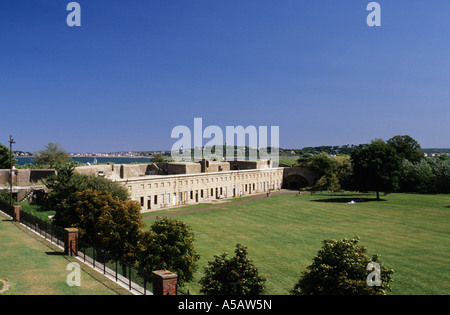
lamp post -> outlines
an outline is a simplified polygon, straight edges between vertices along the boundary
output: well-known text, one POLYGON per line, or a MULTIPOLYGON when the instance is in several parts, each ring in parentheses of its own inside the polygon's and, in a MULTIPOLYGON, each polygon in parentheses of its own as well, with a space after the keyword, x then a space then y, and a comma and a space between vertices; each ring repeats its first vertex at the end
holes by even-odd
POLYGON ((13 180, 12 182, 13 176, 13 172, 12 155, 12 144, 15 143, 15 142, 12 135, 10 135, 10 142, 9 140, 10 146, 10 205, 13 206, 12 188, 12 186, 13 180))

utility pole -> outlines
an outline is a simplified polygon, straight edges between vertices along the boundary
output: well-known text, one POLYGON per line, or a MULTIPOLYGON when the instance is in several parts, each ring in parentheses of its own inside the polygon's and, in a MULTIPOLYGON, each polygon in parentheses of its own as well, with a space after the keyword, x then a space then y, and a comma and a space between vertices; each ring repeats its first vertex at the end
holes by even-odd
POLYGON ((13 206, 12 188, 13 180, 13 172, 12 155, 13 153, 12 148, 12 144, 15 143, 15 142, 12 135, 10 135, 10 142, 9 140, 10 146, 10 205, 13 206))

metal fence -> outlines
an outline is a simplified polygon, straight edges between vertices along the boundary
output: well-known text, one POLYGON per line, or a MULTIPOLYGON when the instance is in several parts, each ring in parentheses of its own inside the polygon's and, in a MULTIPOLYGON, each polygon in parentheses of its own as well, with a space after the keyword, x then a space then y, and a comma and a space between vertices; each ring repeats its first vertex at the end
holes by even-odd
MULTIPOLYGON (((152 275, 145 273, 134 266, 123 262, 115 257, 109 254, 105 250, 101 250, 79 239, 78 244, 78 257, 95 269, 102 271, 104 275, 108 276, 129 289, 129 290, 142 295, 152 295, 153 287, 152 275)), ((51 224, 21 210, 20 217, 20 222, 38 234, 59 246, 64 248, 65 232, 60 229, 55 227, 51 224)), ((0 201, 0 210, 11 217, 14 217, 14 207, 0 201)))
POLYGON ((102 250, 99 249, 79 239, 78 246, 78 255, 84 262, 89 264, 89 265, 114 279, 118 283, 120 283, 125 286, 131 291, 133 291, 143 295, 152 295, 153 287, 152 275, 141 270, 130 264, 126 263, 102 250))
POLYGON ((5 201, 0 200, 0 210, 1 210, 5 213, 11 217, 15 216, 14 215, 14 207, 12 207, 9 203, 3 202, 5 201))
POLYGON ((54 243, 59 246, 64 247, 64 231, 51 225, 51 224, 28 213, 21 210, 20 217, 20 223, 26 226, 38 234, 54 243))

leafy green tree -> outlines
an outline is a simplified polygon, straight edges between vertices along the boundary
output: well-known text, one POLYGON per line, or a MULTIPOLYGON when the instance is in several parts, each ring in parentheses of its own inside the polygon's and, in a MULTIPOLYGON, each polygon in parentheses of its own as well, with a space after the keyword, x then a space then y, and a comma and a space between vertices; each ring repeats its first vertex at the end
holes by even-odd
POLYGON ((48 177, 46 186, 49 190, 45 198, 46 199, 40 202, 47 207, 56 211, 53 222, 56 226, 63 228, 69 227, 72 223, 70 215, 68 215, 71 204, 71 198, 77 193, 88 189, 105 192, 109 192, 113 196, 123 201, 128 200, 129 196, 127 189, 121 184, 102 177, 98 177, 91 175, 82 175, 75 172, 75 168, 68 164, 57 167, 57 174, 48 177))
POLYGON ((201 292, 208 295, 259 295, 263 293, 265 289, 265 279, 261 276, 251 260, 247 258, 247 248, 240 244, 236 244, 235 256, 229 259, 227 257, 227 253, 216 256, 214 261, 210 261, 204 268, 204 276, 199 282, 201 286, 201 292))
POLYGON ((314 259, 312 264, 304 271, 302 271, 302 276, 291 292, 294 295, 384 295, 390 288, 390 284, 392 281, 393 270, 388 269, 381 263, 378 255, 374 255, 371 259, 366 253, 367 251, 366 247, 358 246, 359 238, 335 240, 327 240, 323 241, 323 246, 314 259), (370 273, 367 269, 368 264, 372 262, 380 264, 380 285, 369 286, 367 282, 370 273))
POLYGON ((429 163, 433 174, 433 192, 440 193, 450 193, 450 158, 446 156, 441 156, 438 158, 429 159, 429 163))
POLYGON ((337 167, 336 161, 325 152, 319 154, 311 156, 306 155, 302 157, 298 160, 297 166, 307 168, 316 173, 318 178, 320 178, 325 175, 333 173, 336 171, 337 167))
POLYGON ((52 142, 51 142, 45 146, 45 150, 41 150, 34 154, 35 163, 39 165, 47 165, 52 168, 60 165, 64 165, 72 161, 72 159, 69 154, 62 149, 60 145, 52 142))
MULTIPOLYGON (((11 165, 10 164, 10 152, 9 148, 0 143, 0 169, 10 169, 11 165)), ((12 164, 15 165, 17 162, 17 160, 13 158, 12 160, 12 164)))
POLYGON ((2 202, 9 204, 10 200, 10 192, 7 190, 0 190, 0 201, 4 201, 2 202))
POLYGON ((434 188, 435 175, 433 173, 430 163, 423 159, 418 162, 412 162, 406 159, 402 161, 400 181, 400 190, 404 192, 411 192, 424 193, 433 192, 434 188))
POLYGON ((163 163, 165 162, 165 158, 163 154, 159 153, 158 154, 154 154, 156 155, 152 158, 152 163, 163 163))
POLYGON ((74 168, 69 165, 64 165, 57 168, 57 173, 47 178, 46 186, 49 190, 42 202, 44 204, 49 208, 57 211, 54 218, 54 223, 63 228, 70 226, 71 222, 62 219, 63 212, 67 205, 66 200, 75 193, 85 189, 84 177, 74 173, 74 168))
POLYGON ((74 176, 79 176, 83 178, 83 186, 78 189, 80 190, 89 189, 101 191, 105 191, 111 193, 115 197, 116 197, 120 200, 124 201, 130 199, 129 193, 125 186, 119 183, 106 178, 93 175, 83 175, 77 174, 74 176))
POLYGON ((339 163, 340 168, 338 165, 337 160, 331 157, 327 153, 323 152, 316 155, 312 155, 306 154, 299 158, 297 162, 297 167, 304 167, 314 172, 318 179, 315 183, 311 188, 311 190, 316 191, 321 191, 325 190, 336 191, 340 189, 340 185, 338 175, 342 172, 342 168, 339 163))
POLYGON ((193 246, 195 238, 193 233, 189 227, 183 222, 165 217, 155 219, 149 230, 141 233, 139 247, 140 247, 138 259, 140 269, 149 274, 155 270, 169 270, 177 274, 178 278, 178 282, 182 285, 185 283, 192 281, 194 273, 197 269, 196 261, 200 258, 193 246))
POLYGON ((397 135, 387 141, 388 145, 395 149, 398 155, 402 160, 405 159, 409 161, 414 163, 424 159, 424 155, 421 148, 420 144, 416 140, 411 137, 407 135, 402 135, 404 136, 397 135))
POLYGON ((71 227, 79 229, 81 239, 108 253, 118 258, 127 263, 132 263, 136 261, 136 250, 139 240, 140 234, 140 230, 144 225, 142 219, 140 205, 135 201, 124 201, 119 199, 108 192, 87 189, 81 192, 77 192, 69 198, 68 207, 65 215, 70 217, 71 227))
POLYGON ((378 139, 372 141, 372 143, 363 149, 353 151, 351 155, 351 159, 353 171, 353 183, 358 191, 376 191, 378 201, 380 191, 387 193, 391 193, 399 188, 399 180, 401 165, 401 160, 398 156, 396 151, 390 146, 383 141, 378 139))

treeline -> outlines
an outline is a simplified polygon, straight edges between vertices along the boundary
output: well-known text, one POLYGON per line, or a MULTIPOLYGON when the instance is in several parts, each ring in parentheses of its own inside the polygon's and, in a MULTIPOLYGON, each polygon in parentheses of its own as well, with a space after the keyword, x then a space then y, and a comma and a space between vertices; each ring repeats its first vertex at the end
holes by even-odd
POLYGON ((365 148, 369 144, 364 144, 354 145, 346 144, 348 145, 336 146, 323 146, 309 147, 305 147, 301 149, 294 149, 290 150, 292 151, 296 154, 301 155, 305 155, 310 154, 314 155, 322 153, 325 153, 329 155, 348 155, 352 153, 352 152, 356 150, 365 148))
POLYGON ((355 149, 348 155, 331 157, 326 151, 315 155, 305 154, 298 159, 296 166, 308 168, 317 174, 317 179, 314 185, 307 188, 313 191, 321 191, 325 190, 334 191, 344 190, 365 191, 376 191, 378 200, 380 192, 388 193, 397 192, 432 193, 450 193, 450 157, 444 155, 433 158, 425 158, 418 142, 409 136, 394 136, 386 142, 380 139, 373 140, 370 144, 355 149))

